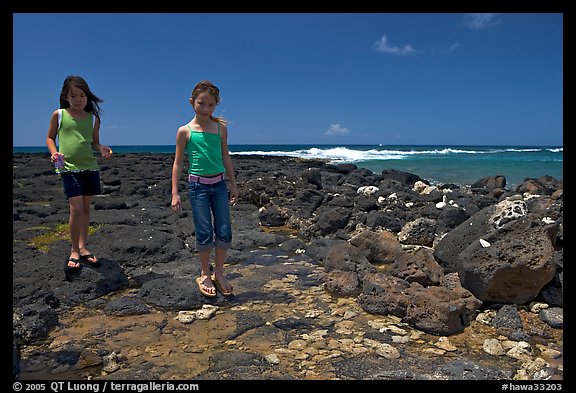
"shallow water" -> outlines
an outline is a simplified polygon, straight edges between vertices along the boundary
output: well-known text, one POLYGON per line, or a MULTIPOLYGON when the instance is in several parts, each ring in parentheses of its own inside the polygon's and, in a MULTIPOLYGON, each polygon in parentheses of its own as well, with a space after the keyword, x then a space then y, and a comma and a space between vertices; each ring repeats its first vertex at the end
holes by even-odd
MULTIPOLYGON (((449 342, 457 349, 443 352, 438 346, 440 338, 412 329, 395 317, 368 314, 351 298, 334 298, 321 287, 319 276, 324 269, 311 263, 305 255, 286 256, 285 251, 277 250, 255 250, 246 262, 226 267, 227 276, 235 287, 235 296, 228 298, 211 318, 186 324, 175 319, 177 312, 154 309, 148 314, 122 317, 104 314, 103 309, 108 300, 123 296, 134 296, 139 289, 133 288, 110 294, 96 307, 77 306, 63 315, 57 328, 52 331, 44 344, 26 348, 21 354, 21 380, 113 379, 125 378, 126 373, 143 368, 160 380, 174 379, 191 380, 210 372, 216 367, 214 359, 223 353, 255 353, 278 361, 272 365, 279 378, 289 376, 293 379, 321 380, 350 379, 335 367, 336 362, 374 353, 374 338, 389 341, 392 332, 403 339, 391 345, 400 350, 400 360, 409 358, 422 359, 421 372, 431 374, 436 370, 428 370, 430 359, 442 360, 467 359, 496 369, 513 370, 520 368, 522 362, 505 356, 490 356, 481 349, 484 339, 500 337, 492 327, 475 321, 461 333, 448 337, 449 342), (103 370, 102 357, 116 353, 118 369, 108 373, 103 370)), ((563 350, 563 330, 549 328, 532 313, 522 312, 526 325, 546 333, 541 341, 550 347, 563 350)), ((562 356, 547 360, 555 373, 552 379, 563 379, 562 356)), ((262 375, 262 379, 272 379, 276 374, 262 375)))

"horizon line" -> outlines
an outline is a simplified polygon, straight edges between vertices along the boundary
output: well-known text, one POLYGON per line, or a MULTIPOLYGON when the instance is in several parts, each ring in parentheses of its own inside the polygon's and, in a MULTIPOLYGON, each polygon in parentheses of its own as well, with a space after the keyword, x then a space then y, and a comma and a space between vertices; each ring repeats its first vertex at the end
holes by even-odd
MULTIPOLYGON (((496 146, 501 147, 505 146, 522 147, 563 147, 563 144, 547 144, 549 145, 541 144, 428 144, 424 143, 404 144, 397 144, 389 143, 391 144, 375 143, 340 143, 336 144, 330 143, 309 143, 305 144, 301 143, 229 143, 228 146, 308 146, 316 146, 314 145, 323 146, 489 146, 491 147, 496 146)), ((109 144, 108 146, 124 147, 145 146, 175 146, 175 144, 134 144, 130 145, 120 144, 109 144)), ((13 144, 12 148, 34 148, 47 147, 44 145, 22 145, 14 146, 13 144)))

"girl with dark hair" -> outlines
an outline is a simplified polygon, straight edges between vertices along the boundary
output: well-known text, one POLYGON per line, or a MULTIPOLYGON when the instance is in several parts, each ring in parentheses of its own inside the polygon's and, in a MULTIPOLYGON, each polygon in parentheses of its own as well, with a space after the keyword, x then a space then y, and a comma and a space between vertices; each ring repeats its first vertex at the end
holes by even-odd
POLYGON ((66 259, 64 269, 66 274, 79 271, 81 261, 97 268, 100 263, 94 254, 88 250, 87 245, 90 216, 90 207, 93 195, 97 195, 101 193, 98 161, 93 152, 98 151, 102 157, 109 158, 113 151, 107 146, 101 144, 99 139, 100 119, 100 110, 99 103, 104 102, 92 93, 86 81, 78 76, 68 76, 64 81, 60 95, 60 109, 55 110, 51 116, 46 141, 47 146, 51 155, 50 160, 57 165, 56 172, 60 174, 64 192, 68 200, 70 211, 69 224, 71 244, 70 256, 66 259), (58 148, 56 143, 58 137, 58 148))

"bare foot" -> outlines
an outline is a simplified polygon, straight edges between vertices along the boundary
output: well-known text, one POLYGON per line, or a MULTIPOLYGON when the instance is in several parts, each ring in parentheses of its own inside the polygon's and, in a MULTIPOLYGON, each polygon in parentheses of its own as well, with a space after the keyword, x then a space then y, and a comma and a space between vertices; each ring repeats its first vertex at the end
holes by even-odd
POLYGON ((208 297, 212 297, 216 296, 216 289, 210 277, 206 275, 202 275, 202 276, 196 278, 196 281, 198 285, 200 292, 204 295, 208 297))
POLYGON ((217 274, 217 273, 212 275, 212 280, 216 286, 219 292, 220 291, 224 296, 228 296, 233 295, 233 287, 226 279, 223 274, 217 274))
POLYGON ((89 250, 85 249, 81 249, 80 252, 80 259, 82 259, 90 263, 95 264, 98 262, 98 258, 92 253, 89 250))

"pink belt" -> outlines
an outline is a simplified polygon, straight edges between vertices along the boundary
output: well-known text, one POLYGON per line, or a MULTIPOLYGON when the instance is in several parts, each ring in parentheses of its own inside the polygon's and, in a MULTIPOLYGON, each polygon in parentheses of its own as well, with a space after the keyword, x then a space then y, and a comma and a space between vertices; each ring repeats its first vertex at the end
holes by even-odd
POLYGON ((191 174, 189 174, 188 179, 189 182, 197 182, 197 183, 209 185, 217 183, 223 180, 224 180, 224 173, 222 173, 214 177, 203 177, 191 174))

